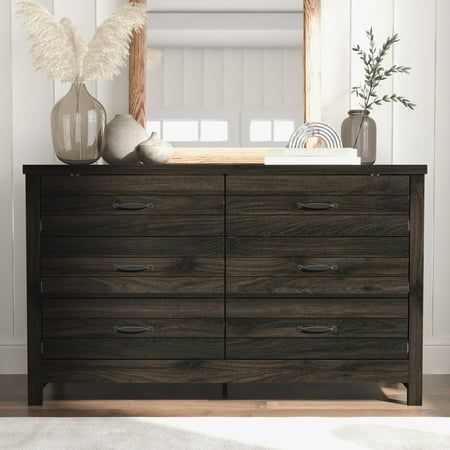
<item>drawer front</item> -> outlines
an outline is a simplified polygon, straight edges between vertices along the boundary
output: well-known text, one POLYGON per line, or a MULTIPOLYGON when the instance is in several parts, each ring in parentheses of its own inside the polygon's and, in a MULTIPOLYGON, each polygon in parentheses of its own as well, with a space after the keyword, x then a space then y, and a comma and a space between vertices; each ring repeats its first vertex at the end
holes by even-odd
POLYGON ((312 296, 316 295, 327 296, 405 296, 409 294, 409 281, 407 277, 331 277, 324 278, 320 277, 314 278, 298 277, 227 277, 227 294, 234 296, 301 296, 312 296))
POLYGON ((131 257, 135 256, 170 257, 223 257, 224 251, 224 238, 208 237, 93 237, 50 237, 42 236, 41 241, 41 252, 43 256, 54 256, 69 257, 74 256, 95 257, 99 256, 110 257, 131 257))
POLYGON ((68 296, 73 296, 75 292, 77 296, 104 296, 108 297, 115 296, 135 296, 139 295, 146 296, 172 295, 189 296, 218 296, 223 295, 224 289, 224 281, 223 277, 132 277, 47 277, 42 280, 42 293, 45 295, 68 296))
POLYGON ((407 277, 409 269, 409 262, 408 258, 312 258, 308 257, 300 258, 241 258, 231 257, 227 259, 227 276, 239 276, 243 275, 257 277, 277 277, 275 276, 286 277, 291 276, 296 278, 303 277, 307 278, 324 277, 349 276, 364 276, 407 277))
POLYGON ((406 215, 409 211, 409 196, 372 196, 368 195, 350 196, 339 196, 331 195, 313 196, 300 194, 295 196, 289 195, 272 196, 268 195, 253 196, 249 195, 235 196, 231 195, 227 197, 227 213, 234 215, 285 215, 302 216, 323 215, 327 216, 352 215, 406 215))
POLYGON ((83 195, 87 194, 96 195, 141 195, 145 196, 150 195, 224 195, 224 181, 223 176, 197 175, 188 176, 132 175, 90 175, 74 176, 52 175, 41 177, 41 192, 45 195, 83 195))
POLYGON ((331 318, 309 319, 297 318, 299 319, 257 319, 235 318, 227 320, 226 329, 226 333, 227 337, 243 337, 256 338, 265 337, 288 338, 317 339, 333 337, 334 338, 407 338, 408 334, 408 319, 394 319, 388 318, 378 319, 374 318, 368 319, 343 319, 331 318))
POLYGON ((227 238, 227 255, 234 257, 305 257, 396 257, 405 258, 409 256, 409 239, 405 237, 361 237, 345 238, 325 237, 321 238, 315 237, 242 237, 227 238))
POLYGON ((123 339, 140 337, 145 338, 158 338, 213 337, 221 338, 224 334, 224 323, 222 319, 166 319, 143 318, 139 319, 44 319, 42 325, 42 333, 45 338, 112 338, 123 339))
POLYGON ((409 236, 409 216, 405 215, 395 216, 380 215, 376 216, 365 215, 343 216, 312 215, 308 216, 267 216, 244 215, 240 216, 227 216, 227 236, 234 236, 340 236, 344 237, 361 236, 409 236))
POLYGON ((275 319, 280 318, 291 319, 296 316, 304 319, 331 318, 353 319, 358 318, 398 318, 403 319, 408 318, 408 297, 403 298, 378 298, 354 299, 350 298, 304 299, 255 299, 231 298, 226 300, 226 312, 227 318, 250 318, 275 319))
POLYGON ((407 338, 360 338, 356 339, 346 338, 324 338, 318 339, 310 338, 226 338, 226 353, 228 359, 328 359, 332 360, 341 359, 407 359, 407 338))
POLYGON ((42 318, 47 319, 70 319, 74 318, 81 319, 141 319, 147 317, 154 319, 215 318, 223 318, 224 310, 224 299, 182 299, 178 298, 156 299, 136 299, 132 298, 128 299, 84 298, 44 298, 42 300, 42 318))
POLYGON ((150 258, 146 257, 138 258, 65 258, 51 257, 42 259, 41 265, 43 277, 56 275, 79 276, 139 277, 196 276, 200 277, 219 276, 223 277, 224 271, 224 258, 150 258))
POLYGON ((95 216, 81 216, 47 216, 42 219, 42 235, 49 236, 154 236, 222 236, 224 228, 224 217, 219 215, 201 216, 156 216, 152 217, 144 216, 115 216, 111 215, 95 216))
POLYGON ((224 359, 224 338, 124 338, 120 339, 114 338, 46 338, 43 342, 43 359, 126 359, 224 359))
POLYGON ((88 194, 83 196, 69 195, 44 195, 41 200, 41 208, 43 216, 84 214, 95 215, 116 215, 120 216, 141 215, 147 216, 164 215, 199 215, 224 214, 224 201, 223 196, 210 196, 206 195, 192 196, 181 195, 151 196, 115 196, 107 195, 101 196, 88 194))
POLYGON ((301 175, 271 176, 237 176, 229 175, 227 179, 227 192, 231 194, 242 195, 254 194, 259 195, 320 195, 324 194, 335 195, 375 195, 409 195, 409 176, 390 175, 375 177, 368 175, 301 175))

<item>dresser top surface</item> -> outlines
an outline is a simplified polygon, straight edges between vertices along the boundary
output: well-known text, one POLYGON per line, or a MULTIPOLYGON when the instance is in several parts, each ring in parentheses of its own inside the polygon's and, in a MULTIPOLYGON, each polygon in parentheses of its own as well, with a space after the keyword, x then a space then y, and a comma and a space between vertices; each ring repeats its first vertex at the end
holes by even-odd
POLYGON ((422 175, 427 173, 427 165, 405 165, 401 164, 381 165, 296 165, 276 165, 268 166, 261 164, 170 164, 150 166, 132 166, 88 165, 82 166, 55 164, 51 165, 23 165, 23 173, 29 175, 68 175, 72 174, 89 175, 206 175, 365 175, 369 174, 392 175, 422 175))

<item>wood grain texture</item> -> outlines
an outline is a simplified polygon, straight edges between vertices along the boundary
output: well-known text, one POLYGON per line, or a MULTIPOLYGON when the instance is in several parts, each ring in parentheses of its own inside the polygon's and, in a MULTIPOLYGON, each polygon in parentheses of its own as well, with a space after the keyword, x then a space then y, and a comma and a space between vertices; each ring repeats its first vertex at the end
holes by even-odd
POLYGON ((80 256, 95 257, 99 256, 112 257, 132 257, 136 256, 173 257, 185 256, 190 257, 222 257, 224 252, 223 238, 204 237, 93 237, 42 237, 42 256, 80 256))
POLYGON ((27 247, 27 334, 28 358, 27 362, 28 376, 28 405, 42 405, 42 398, 41 357, 41 303, 40 288, 41 276, 40 253, 40 176, 36 175, 26 177, 26 225, 27 247))
MULTIPOLYGON (((23 173, 27 174, 79 176, 84 175, 121 175, 126 176, 135 175, 150 175, 155 176, 167 175, 180 177, 185 176, 213 175, 218 176, 229 175, 262 176, 272 175, 276 176, 283 175, 291 175, 295 176, 304 175, 378 175, 382 176, 393 175, 402 175, 427 174, 427 165, 390 164, 364 165, 287 165, 267 166, 263 164, 235 163, 224 163, 216 162, 199 164, 191 163, 138 166, 102 165, 73 166, 63 165, 23 165, 23 173)), ((330 188, 328 192, 331 195, 338 195, 330 188)), ((359 192, 354 195, 362 194, 359 192)))
MULTIPOLYGON (((400 276, 407 277, 409 273, 409 262, 408 258, 313 258, 309 257, 295 258, 245 258, 227 257, 227 277, 247 275, 257 277, 261 276, 304 277, 308 278, 315 277, 356 276, 400 276), (298 264, 305 266, 310 265, 316 265, 335 266, 335 269, 327 272, 313 272, 299 271, 298 264)), ((44 259, 43 266, 45 271, 46 262, 44 259)))
POLYGON ((301 317, 305 319, 330 318, 408 318, 408 298, 398 299, 384 299, 380 298, 360 299, 284 299, 280 298, 276 299, 244 299, 228 298, 226 301, 226 312, 227 318, 270 318, 274 319, 283 318, 301 317))
POLYGON ((231 215, 290 215, 301 216, 322 215, 335 217, 339 215, 409 215, 409 200, 407 196, 365 196, 359 195, 338 196, 330 194, 320 195, 305 195, 300 192, 296 195, 279 195, 275 196, 267 195, 262 196, 254 195, 241 195, 243 196, 231 195, 227 196, 227 213, 231 215), (338 206, 331 209, 319 211, 306 210, 298 207, 298 203, 326 203, 335 204, 338 206))
POLYGON ((226 326, 226 337, 274 337, 307 339, 336 338, 356 338, 364 337, 373 338, 377 337, 390 338, 407 338, 408 334, 408 319, 378 319, 374 318, 368 319, 346 319, 328 318, 324 318, 310 319, 299 318, 283 319, 253 319, 239 318, 227 319, 226 326), (312 326, 337 327, 335 331, 319 334, 314 334, 299 332, 297 327, 300 325, 306 327, 312 326))
POLYGON ((208 361, 194 360, 163 361, 159 360, 147 361, 43 361, 43 380, 50 382, 123 382, 166 383, 200 383, 212 380, 217 383, 261 383, 340 382, 385 382, 400 383, 408 380, 408 362, 403 360, 322 360, 318 361, 268 360, 241 361, 237 360, 208 361))
POLYGON ((49 296, 73 296, 75 292, 77 296, 85 296, 92 297, 99 296, 110 297, 133 296, 158 296, 162 295, 179 296, 218 296, 223 295, 224 289, 224 277, 128 277, 124 277, 53 277, 43 278, 42 283, 42 294, 49 296))
POLYGON ((170 319, 197 318, 223 318, 224 304, 223 299, 197 299, 193 298, 185 299, 175 298, 167 299, 107 299, 97 298, 93 299, 77 298, 64 299, 58 298, 42 298, 42 318, 47 319, 69 319, 73 318, 88 319, 140 319, 145 317, 170 319))
POLYGON ((197 216, 184 216, 180 215, 168 216, 158 216, 150 217, 142 215, 118 215, 84 216, 47 216, 42 219, 42 234, 48 236, 143 236, 223 236, 224 217, 219 215, 197 216))
POLYGON ((227 236, 233 237, 238 236, 339 236, 343 237, 354 236, 409 236, 409 219, 408 215, 400 216, 338 216, 334 215, 294 216, 285 217, 275 216, 267 216, 243 215, 241 216, 227 216, 227 236))
POLYGON ((405 237, 336 237, 236 237, 226 238, 227 254, 233 257, 296 257, 300 258, 304 256, 313 257, 409 257, 409 239, 405 237))
POLYGON ((326 359, 407 359, 407 339, 385 338, 359 338, 355 339, 345 338, 300 339, 296 338, 226 338, 226 345, 227 359, 311 359, 315 360, 326 359))
POLYGON ((167 195, 128 196, 114 195, 95 195, 89 194, 88 196, 66 195, 53 195, 43 196, 41 200, 42 204, 42 216, 74 215, 78 214, 101 215, 111 215, 130 216, 141 215, 145 216, 164 215, 181 215, 185 216, 194 215, 224 214, 224 201, 223 196, 217 196, 199 195, 195 196, 167 195), (113 207, 113 203, 151 203, 153 207, 134 211, 117 209, 113 207))
POLYGON ((294 296, 298 297, 305 296, 326 296, 330 297, 369 296, 385 296, 389 297, 394 296, 398 296, 403 297, 408 295, 409 291, 409 282, 408 277, 326 277, 301 277, 297 278, 293 277, 274 277, 266 276, 264 277, 227 277, 227 285, 226 290, 228 295, 236 297, 257 296, 294 296))
MULTIPOLYGON (((147 23, 138 31, 133 33, 130 44, 129 67, 129 112, 142 126, 147 127, 147 39, 147 23)), ((129 0, 133 4, 147 4, 147 0, 129 0)))
POLYGON ((218 195, 223 196, 224 192, 223 176, 213 175, 165 175, 161 176, 157 175, 147 176, 144 171, 128 175, 105 175, 99 176, 95 175, 75 176, 65 175, 42 176, 42 191, 43 195, 101 195, 127 196, 132 195, 150 196, 157 195, 176 195, 180 196, 203 195, 218 195))
POLYGON ((224 258, 198 258, 194 257, 166 258, 151 258, 146 257, 136 258, 63 258, 54 257, 52 258, 42 258, 42 276, 49 276, 65 275, 76 276, 104 276, 139 277, 196 276, 202 277, 215 276, 223 276, 224 272, 224 258), (116 267, 126 265, 143 265, 150 268, 144 272, 118 272, 116 267))
POLYGON ((44 339, 43 359, 119 359, 222 359, 224 352, 224 342, 223 338, 124 338, 120 339, 112 338, 48 338, 44 339))
POLYGON ((321 30, 321 0, 304 0, 303 4, 304 16, 304 101, 305 108, 304 113, 305 122, 317 121, 321 121, 321 73, 320 54, 316 54, 320 52, 321 30))
POLYGON ((410 275, 409 318, 409 344, 410 348, 409 361, 408 405, 422 405, 422 399, 423 348, 423 289, 424 227, 424 176, 411 176, 411 187, 410 200, 411 204, 410 213, 411 226, 410 243, 410 275))
POLYGON ((394 176, 390 175, 375 177, 364 175, 356 175, 352 176, 344 175, 337 176, 327 175, 320 176, 312 175, 298 176, 288 175, 260 176, 251 176, 229 175, 227 179, 227 193, 231 195, 298 195, 302 196, 327 194, 332 196, 343 195, 359 195, 363 192, 365 196, 374 195, 409 195, 409 176, 394 176))
POLYGON ((121 339, 141 337, 147 338, 152 337, 158 338, 167 337, 177 338, 184 337, 223 337, 224 322, 223 319, 159 319, 142 317, 137 319, 44 319, 42 326, 43 336, 49 338, 69 337, 88 338, 117 338, 121 339), (121 334, 114 331, 113 326, 152 326, 153 330, 138 334, 121 334))

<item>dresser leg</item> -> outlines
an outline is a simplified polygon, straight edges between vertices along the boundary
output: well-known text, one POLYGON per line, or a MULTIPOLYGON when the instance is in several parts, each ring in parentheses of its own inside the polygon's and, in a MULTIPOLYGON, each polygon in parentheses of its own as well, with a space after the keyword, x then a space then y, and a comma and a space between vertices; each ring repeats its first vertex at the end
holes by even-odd
POLYGON ((43 385, 39 379, 34 379, 31 377, 29 377, 28 382, 28 406, 41 406, 43 403, 43 385))
POLYGON ((227 383, 223 383, 222 386, 222 397, 225 399, 229 398, 228 397, 228 387, 227 383))
POLYGON ((415 382, 409 382, 407 388, 407 405, 410 406, 421 406, 422 404, 422 380, 420 376, 418 376, 416 380, 413 381, 415 382))

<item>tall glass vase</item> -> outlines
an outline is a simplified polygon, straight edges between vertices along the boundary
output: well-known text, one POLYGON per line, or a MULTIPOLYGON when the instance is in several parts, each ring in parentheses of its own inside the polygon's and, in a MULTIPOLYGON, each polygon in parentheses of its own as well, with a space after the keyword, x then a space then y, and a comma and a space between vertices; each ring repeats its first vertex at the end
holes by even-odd
POLYGON ((371 112, 362 110, 350 110, 348 113, 348 117, 343 121, 341 131, 343 146, 357 149, 358 154, 361 158, 361 163, 367 165, 374 164, 376 160, 376 145, 377 131, 375 121, 369 116, 371 112))
POLYGON ((54 149, 57 156, 64 163, 77 165, 90 164, 98 160, 103 154, 105 143, 106 112, 101 103, 89 94, 84 83, 73 83, 68 94, 58 101, 53 108, 51 114, 51 126, 54 149))

